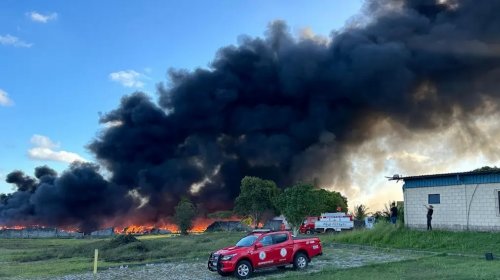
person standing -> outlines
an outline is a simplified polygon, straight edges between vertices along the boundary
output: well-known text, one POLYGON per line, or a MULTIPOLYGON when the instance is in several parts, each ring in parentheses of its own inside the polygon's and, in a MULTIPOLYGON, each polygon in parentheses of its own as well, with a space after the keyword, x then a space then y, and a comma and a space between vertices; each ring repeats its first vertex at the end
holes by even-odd
POLYGON ((433 211, 433 207, 432 205, 426 206, 428 205, 424 205, 427 209, 428 210, 427 213, 427 230, 432 230, 431 220, 432 220, 433 211))
POLYGON ((396 225, 398 213, 398 210, 395 203, 393 201, 392 206, 390 209, 391 214, 390 215, 390 220, 392 224, 396 225))

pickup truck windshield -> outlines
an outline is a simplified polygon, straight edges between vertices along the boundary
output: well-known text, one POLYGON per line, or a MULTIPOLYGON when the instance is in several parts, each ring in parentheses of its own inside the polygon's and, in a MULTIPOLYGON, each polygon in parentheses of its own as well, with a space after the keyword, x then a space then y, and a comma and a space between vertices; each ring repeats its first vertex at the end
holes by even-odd
POLYGON ((236 244, 236 246, 241 247, 250 247, 255 241, 258 237, 254 235, 250 235, 243 238, 236 244))

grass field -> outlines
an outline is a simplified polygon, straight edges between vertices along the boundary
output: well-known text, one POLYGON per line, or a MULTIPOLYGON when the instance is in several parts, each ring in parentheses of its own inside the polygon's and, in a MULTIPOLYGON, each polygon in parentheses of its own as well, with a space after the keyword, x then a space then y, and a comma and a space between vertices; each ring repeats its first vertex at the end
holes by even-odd
MULTIPOLYGON (((91 271, 94 249, 99 249, 100 260, 99 264, 100 270, 113 266, 162 262, 195 261, 204 262, 210 252, 235 243, 244 233, 209 233, 189 236, 147 236, 139 237, 139 241, 132 242, 122 239, 0 239, 0 278, 7 279, 15 277, 26 279, 37 277, 46 277, 91 271)), ((500 256, 500 233, 453 232, 437 231, 430 232, 409 230, 402 228, 397 228, 387 224, 379 224, 375 229, 347 232, 334 235, 319 235, 324 245, 335 247, 338 243, 437 252, 441 254, 432 254, 418 259, 387 264, 377 264, 356 268, 337 270, 326 268, 319 273, 309 274, 286 273, 286 279, 331 279, 335 278, 364 279, 500 279, 500 260, 485 261, 484 252, 492 252, 496 257, 500 256)))
POLYGON ((139 237, 139 242, 117 244, 110 239, 0 239, 0 277, 12 277, 17 276, 26 277, 59 275, 92 270, 94 250, 99 248, 99 268, 104 268, 126 264, 135 264, 159 262, 166 262, 201 259, 205 260, 209 254, 215 250, 235 243, 244 233, 213 233, 189 236, 147 236, 139 237))
POLYGON ((421 250, 459 254, 466 255, 483 255, 488 251, 500 256, 500 233, 480 232, 461 232, 439 231, 438 230, 428 231, 410 230, 403 227, 395 227, 386 223, 378 223, 374 229, 370 230, 361 230, 321 237, 323 243, 340 243, 359 244, 380 247, 421 250))
POLYGON ((369 279, 374 280, 378 279, 382 280, 403 279, 481 279, 500 279, 500 261, 486 261, 482 259, 468 257, 448 256, 443 254, 438 256, 426 257, 415 260, 404 261, 387 264, 374 264, 362 267, 339 270, 326 269, 318 273, 295 275, 291 275, 286 279, 293 279, 297 280, 304 279, 369 279))

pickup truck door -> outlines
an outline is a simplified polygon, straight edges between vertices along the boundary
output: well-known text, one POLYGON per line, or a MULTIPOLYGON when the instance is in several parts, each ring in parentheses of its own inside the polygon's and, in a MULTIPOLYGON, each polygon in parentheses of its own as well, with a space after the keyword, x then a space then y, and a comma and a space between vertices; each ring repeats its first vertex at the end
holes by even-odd
POLYGON ((288 233, 278 233, 272 234, 273 244, 271 250, 271 254, 275 259, 275 265, 285 264, 290 263, 292 258, 293 252, 293 240, 290 240, 290 237, 288 233))
POLYGON ((260 242, 263 246, 263 247, 256 249, 252 254, 252 259, 256 267, 259 268, 264 267, 271 266, 275 265, 276 259, 273 255, 272 251, 273 247, 273 241, 271 236, 269 235, 264 235, 263 237, 257 240, 257 242, 260 242))

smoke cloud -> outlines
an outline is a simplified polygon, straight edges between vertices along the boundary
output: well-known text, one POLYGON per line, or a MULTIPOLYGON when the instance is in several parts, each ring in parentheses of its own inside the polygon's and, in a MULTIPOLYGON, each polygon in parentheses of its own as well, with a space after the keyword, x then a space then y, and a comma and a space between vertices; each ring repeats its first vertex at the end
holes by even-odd
POLYGON ((348 193, 352 191, 349 153, 371 140, 377 132, 377 124, 385 122, 400 133, 423 133, 442 130, 457 122, 472 125, 475 117, 498 109, 500 66, 500 19, 496 13, 500 8, 500 0, 491 0, 480 4, 472 0, 375 0, 366 2, 363 15, 342 30, 332 33, 330 40, 319 40, 310 37, 294 38, 281 20, 271 23, 264 38, 243 38, 239 45, 221 48, 209 68, 192 71, 169 70, 169 83, 158 85, 158 103, 152 101, 146 94, 139 92, 123 97, 118 108, 103 116, 99 122, 115 124, 103 129, 88 147, 111 176, 103 178, 94 164, 77 164, 58 177, 47 170, 38 172, 37 181, 18 172, 10 173, 6 179, 17 186, 19 190, 0 203, 0 222, 30 219, 49 224, 76 224, 90 229, 121 214, 139 217, 145 221, 154 222, 172 214, 173 208, 182 196, 189 196, 206 211, 231 208, 233 199, 238 195, 241 177, 248 175, 272 179, 282 188, 298 181, 316 182, 321 186, 348 193), (141 207, 131 193, 142 198, 141 207))
POLYGON ((65 226, 72 226, 87 232, 99 226, 101 222, 108 218, 127 210, 131 204, 131 199, 126 195, 125 190, 104 179, 98 172, 98 166, 88 163, 75 163, 60 176, 56 176, 56 172, 46 166, 36 168, 35 173, 38 180, 25 175, 18 171, 10 173, 7 177, 7 182, 15 183, 18 187, 18 191, 3 197, 0 206, 0 220, 5 224, 15 224, 65 226))

